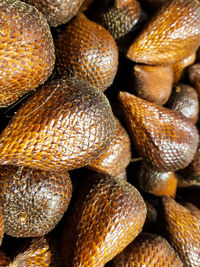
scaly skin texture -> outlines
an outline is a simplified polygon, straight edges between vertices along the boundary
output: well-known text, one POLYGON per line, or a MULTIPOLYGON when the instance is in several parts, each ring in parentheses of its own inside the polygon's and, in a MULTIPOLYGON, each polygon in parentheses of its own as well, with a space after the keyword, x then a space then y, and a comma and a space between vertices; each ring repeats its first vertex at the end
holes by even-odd
POLYGON ((0 164, 7 165, 29 166, 29 167, 47 170, 53 170, 61 168, 72 169, 81 167, 90 163, 99 153, 103 151, 113 138, 113 132, 115 128, 115 120, 108 101, 103 93, 90 86, 85 82, 80 81, 76 79, 72 80, 63 78, 52 82, 44 86, 39 90, 21 107, 7 126, 0 138, 0 164))
POLYGON ((177 185, 178 181, 176 176, 174 172, 159 172, 149 167, 147 163, 143 163, 140 168, 137 179, 140 187, 143 191, 154 194, 154 195, 159 196, 166 195, 170 196, 174 198, 176 194, 177 185))
POLYGON ((12 263, 9 264, 8 267, 42 267, 49 267, 51 262, 51 252, 50 252, 48 243, 44 237, 40 237, 42 238, 36 238, 32 239, 30 246, 23 252, 16 256, 12 263))
POLYGON ((45 82, 50 75, 54 67, 55 57, 54 46, 52 37, 49 26, 42 14, 33 7, 18 0, 2 0, 0 3, 0 15, 1 19, 0 28, 0 40, 1 38, 0 47, 0 107, 5 107, 12 104, 22 96, 45 82))
POLYGON ((200 42, 200 3, 196 0, 166 0, 164 3, 156 14, 149 22, 130 47, 127 53, 127 57, 133 61, 152 65, 173 64, 189 56, 197 50, 200 42))
POLYGON ((82 79, 87 81, 98 89, 103 91, 109 87, 113 82, 118 66, 118 50, 113 37, 101 26, 87 19, 84 14, 81 13, 64 28, 60 35, 56 38, 55 43, 57 62, 56 64, 59 74, 67 74, 72 77, 74 74, 82 79))
POLYGON ((173 70, 171 66, 157 66, 139 65, 135 64, 133 69, 134 81, 134 92, 135 90, 137 96, 148 101, 161 105, 165 104, 167 101, 170 95, 172 90, 173 76, 173 70))
POLYGON ((126 247, 141 231, 146 217, 146 206, 139 192, 129 183, 121 179, 106 175, 99 174, 83 181, 76 196, 77 198, 72 210, 72 216, 69 217, 71 225, 66 227, 66 232, 62 241, 63 255, 68 254, 68 259, 65 266, 103 266, 126 247), (71 247, 67 248, 69 243, 71 247), (72 264, 70 261, 72 258, 72 264))
POLYGON ((120 122, 116 119, 116 129, 114 133, 114 137, 113 139, 107 148, 93 161, 88 165, 88 167, 99 172, 112 175, 117 176, 123 172, 126 168, 130 162, 131 158, 131 144, 129 136, 125 130, 122 126, 120 122))
POLYGON ((155 267, 182 267, 184 266, 179 257, 174 250, 164 238, 160 236, 153 234, 145 233, 143 232, 128 246, 118 255, 113 259, 113 267, 138 267, 142 266, 155 267))
POLYGON ((198 94, 198 95, 200 99, 200 63, 196 63, 194 64, 190 66, 189 66, 187 70, 189 79, 191 84, 196 90, 198 94))
POLYGON ((31 169, 26 167, 4 166, 0 166, 0 202, 2 206, 2 211, 4 218, 4 223, 5 233, 12 236, 19 237, 31 237, 44 235, 51 231, 57 224, 59 222, 67 208, 71 198, 72 190, 71 180, 67 171, 61 170, 58 172, 51 172, 31 169))
POLYGON ((171 95, 169 100, 167 104, 167 106, 173 110, 179 111, 181 113, 187 118, 191 120, 194 124, 197 122, 199 113, 199 101, 197 91, 196 93, 195 89, 188 85, 182 84, 178 84, 175 88, 171 95))
POLYGON ((196 151, 199 139, 198 132, 195 126, 181 114, 166 108, 162 107, 139 98, 126 92, 120 92, 119 96, 119 100, 122 106, 122 110, 134 145, 141 157, 155 170, 163 172, 174 171, 186 167, 192 160, 196 151))
POLYGON ((79 9, 83 3, 85 1, 83 0, 22 0, 22 1, 34 6, 45 16, 50 26, 54 26, 55 27, 59 25, 64 24, 70 20, 71 18, 77 14, 79 9))
POLYGON ((185 267, 199 267, 200 265, 200 222, 198 218, 192 215, 190 211, 186 208, 176 202, 172 199, 164 195, 163 200, 164 212, 164 216, 169 237, 171 244, 178 253, 183 262, 185 267))

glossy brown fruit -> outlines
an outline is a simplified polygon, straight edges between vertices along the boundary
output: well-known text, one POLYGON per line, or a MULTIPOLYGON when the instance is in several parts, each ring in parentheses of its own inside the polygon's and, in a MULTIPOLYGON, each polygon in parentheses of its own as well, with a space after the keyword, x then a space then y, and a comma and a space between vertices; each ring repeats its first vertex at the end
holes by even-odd
POLYGON ((174 171, 183 168, 189 164, 192 160, 196 151, 199 139, 198 132, 195 126, 181 114, 176 112, 141 99, 126 92, 120 92, 119 96, 119 100, 122 106, 122 110, 127 123, 132 140, 140 156, 154 169, 158 171, 165 172, 174 171))
POLYGON ((0 266, 3 267, 8 267, 11 260, 10 259, 4 252, 0 251, 0 266))
POLYGON ((191 85, 195 88, 198 94, 198 95, 200 99, 200 63, 196 63, 188 67, 188 74, 191 85))
POLYGON ((118 120, 116 118, 116 129, 114 133, 114 137, 110 144, 109 145, 97 158, 88 165, 88 167, 99 172, 112 175, 117 176, 123 172, 130 162, 131 158, 131 144, 129 136, 118 120))
POLYGON ((200 265, 200 222, 197 217, 193 216, 189 210, 176 202, 172 199, 166 196, 163 197, 164 213, 166 225, 171 244, 178 253, 183 262, 185 267, 199 267, 200 265))
POLYGON ((118 255, 113 259, 113 267, 138 267, 142 266, 155 267, 161 266, 168 267, 179 267, 184 266, 179 257, 174 250, 167 241, 163 237, 153 234, 145 233, 143 232, 128 246, 118 255))
POLYGON ((184 206, 188 209, 189 209, 192 215, 196 217, 197 217, 197 218, 199 221, 200 223, 200 209, 199 209, 194 205, 191 203, 187 202, 183 204, 185 205, 184 206))
POLYGON ((171 93, 173 80, 173 70, 171 66, 157 66, 139 65, 135 65, 133 70, 134 80, 135 82, 134 87, 134 91, 135 91, 137 96, 148 101, 153 102, 157 104, 162 105, 166 103, 171 93))
POLYGON ((76 197, 76 201, 72 210, 72 214, 69 218, 71 225, 66 228, 66 232, 62 242, 63 254, 66 255, 66 250, 69 243, 71 246, 71 256, 68 250, 68 259, 65 266, 96 266, 100 267, 103 266, 126 247, 140 232, 144 223, 146 215, 146 209, 144 201, 138 191, 130 184, 122 179, 106 175, 99 174, 83 181, 83 182, 79 187, 76 197), (71 239, 69 239, 69 235, 71 235, 71 239), (69 261, 73 259, 71 264, 69 261))
POLYGON ((194 124, 197 122, 199 113, 199 102, 198 95, 195 90, 191 86, 183 84, 179 84, 177 85, 176 85, 173 91, 167 104, 167 107, 171 108, 173 110, 177 111, 181 113, 187 118, 191 120, 194 124))
POLYGON ((0 137, 0 163, 4 165, 12 165, 27 166, 40 169, 51 170, 62 167, 69 169, 73 169, 81 167, 88 164, 98 155, 103 151, 113 138, 113 132, 115 128, 115 120, 108 101, 103 93, 90 86, 85 82, 63 78, 59 80, 55 80, 44 86, 33 95, 18 111, 8 125, 0 137))
POLYGON ((1 19, 0 28, 0 40, 1 38, 0 47, 0 107, 5 107, 12 104, 22 96, 45 82, 50 75, 54 67, 55 57, 54 46, 52 36, 48 25, 44 17, 33 7, 18 0, 2 0, 0 3, 0 15, 1 19))
POLYGON ((101 26, 87 19, 85 15, 81 13, 66 26, 61 34, 57 38, 55 41, 56 54, 57 58, 57 67, 59 74, 67 74, 70 76, 77 76, 93 85, 100 90, 104 91, 106 89, 112 84, 118 67, 118 50, 115 42, 112 36, 101 26))
POLYGON ((135 40, 128 50, 127 57, 133 61, 152 65, 173 64, 193 54, 198 48, 200 41, 200 3, 195 0, 166 0, 157 13, 152 17, 139 35, 135 40))
POLYGON ((27 249, 16 256, 12 263, 9 264, 9 267, 49 267, 51 262, 51 252, 50 252, 48 243, 44 237, 40 237, 42 238, 36 238, 32 239, 30 246, 27 249))
POLYGON ((5 233, 12 236, 19 237, 31 237, 44 235, 51 231, 57 224, 59 222, 67 208, 72 194, 72 187, 70 178, 67 171, 60 170, 57 172, 52 172, 36 170, 25 167, 5 166, 0 166, 0 201, 4 218, 4 223, 5 233))
POLYGON ((84 0, 22 0, 22 1, 34 6, 45 16, 50 26, 54 26, 55 27, 59 25, 64 24, 77 14, 79 9, 84 2, 84 0))
POLYGON ((143 163, 138 173, 138 182, 141 189, 146 192, 159 196, 165 195, 170 196, 174 198, 176 194, 177 185, 178 181, 176 176, 174 172, 159 172, 149 167, 147 163, 143 163))

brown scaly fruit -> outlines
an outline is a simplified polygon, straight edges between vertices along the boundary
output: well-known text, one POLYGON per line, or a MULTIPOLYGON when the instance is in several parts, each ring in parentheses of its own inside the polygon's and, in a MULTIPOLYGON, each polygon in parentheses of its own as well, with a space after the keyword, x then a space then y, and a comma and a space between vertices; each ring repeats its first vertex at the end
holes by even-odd
POLYGON ((76 18, 71 21, 69 25, 66 25, 64 29, 59 36, 55 39, 55 43, 57 63, 56 65, 59 74, 66 74, 73 77, 75 75, 80 78, 87 81, 98 89, 103 91, 109 87, 112 84, 115 77, 118 65, 118 50, 114 39, 106 29, 86 18, 87 17, 81 12, 76 18))
POLYGON ((115 120, 109 102, 103 93, 90 86, 85 82, 75 79, 63 79, 55 80, 45 85, 32 95, 24 105, 19 109, 3 132, 0 138, 0 164, 7 165, 16 165, 48 170, 53 170, 61 168, 72 169, 81 167, 88 164, 98 155, 103 151, 113 138, 113 134, 115 127, 115 120))
POLYGON ((189 79, 191 84, 196 90, 198 94, 198 95, 200 99, 200 63, 196 63, 194 64, 190 66, 189 66, 187 70, 189 79))
POLYGON ((22 1, 34 6, 45 16, 50 26, 54 26, 55 27, 59 25, 67 23, 71 19, 77 14, 81 6, 84 2, 84 0, 22 0, 22 1))
POLYGON ((109 145, 97 158, 88 165, 89 168, 95 170, 95 171, 116 176, 120 175, 126 168, 130 162, 131 158, 131 144, 129 136, 118 120, 116 118, 116 129, 114 133, 114 137, 113 139, 109 145))
POLYGON ((167 107, 172 109, 181 113, 187 118, 191 120, 191 122, 195 124, 197 122, 199 113, 199 102, 198 95, 194 88, 188 85, 183 84, 179 84, 177 85, 176 85, 172 93, 168 102, 167 103, 167 107))
POLYGON ((171 245, 172 245, 179 255, 181 259, 184 263, 184 266, 193 267, 199 267, 200 265, 200 222, 198 218, 192 215, 190 211, 169 197, 163 195, 164 216, 166 227, 171 245))
POLYGON ((32 237, 45 235, 55 227, 62 217, 68 206, 72 192, 71 180, 67 171, 61 170, 57 172, 44 171, 32 169, 26 167, 4 166, 0 166, 0 202, 2 206, 2 211, 4 218, 4 225, 5 233, 12 236, 19 237, 32 237))
POLYGON ((19 254, 14 258, 13 262, 8 265, 8 267, 49 267, 51 262, 51 252, 50 252, 48 243, 45 238, 46 237, 42 237, 40 238, 36 238, 32 239, 30 246, 24 251, 19 254))
POLYGON ((142 232, 138 237, 118 255, 113 259, 113 267, 129 266, 134 267, 144 266, 153 267, 163 266, 166 267, 182 267, 184 266, 177 254, 167 241, 167 240, 160 236, 153 234, 142 232))
POLYGON ((126 247, 141 231, 146 217, 146 209, 144 201, 138 191, 130 184, 122 179, 107 175, 99 174, 86 179, 79 187, 72 210, 72 214, 69 215, 68 224, 62 237, 62 252, 65 258, 67 254, 66 265, 64 266, 96 266, 100 267, 103 266, 126 247))
POLYGON ((140 168, 137 179, 140 187, 143 191, 153 194, 157 196, 167 195, 172 197, 174 198, 176 194, 176 192, 178 181, 176 176, 174 172, 159 172, 149 167, 147 163, 143 163, 140 168))
POLYGON ((174 171, 186 167, 192 160, 196 151, 199 139, 198 132, 195 126, 181 114, 171 110, 139 98, 126 92, 120 92, 119 96, 119 100, 122 106, 122 110, 134 145, 141 157, 154 169, 161 172, 165 172, 174 171))
POLYGON ((200 209, 199 209, 194 205, 191 203, 187 202, 182 204, 187 208, 188 209, 189 209, 192 215, 198 218, 198 219, 200 223, 200 209))
POLYGON ((50 75, 54 67, 55 57, 54 46, 52 36, 48 25, 45 19, 40 12, 37 11, 36 8, 17 0, 2 0, 0 3, 0 15, 1 19, 0 28, 0 36, 1 40, 0 45, 0 107, 5 107, 12 104, 22 96, 45 82, 50 75))
POLYGON ((166 0, 157 13, 152 17, 139 35, 130 47, 127 53, 127 57, 133 61, 152 65, 173 64, 193 54, 197 49, 200 43, 200 3, 196 0, 166 0))
POLYGON ((157 104, 162 105, 166 103, 170 95, 172 90, 173 76, 173 70, 171 66, 158 66, 140 65, 136 64, 133 69, 134 81, 134 91, 138 97, 157 104))

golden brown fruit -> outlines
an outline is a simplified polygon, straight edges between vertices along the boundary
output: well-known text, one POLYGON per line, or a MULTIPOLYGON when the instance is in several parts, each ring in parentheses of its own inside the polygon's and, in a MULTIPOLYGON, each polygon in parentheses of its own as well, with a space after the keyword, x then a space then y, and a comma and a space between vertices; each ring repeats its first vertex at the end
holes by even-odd
POLYGON ((173 70, 171 66, 157 66, 139 65, 135 65, 133 71, 135 84, 134 85, 134 92, 135 90, 137 96, 148 101, 153 102, 157 104, 162 105, 166 103, 171 93, 173 80, 173 70))
POLYGON ((54 67, 55 57, 54 46, 52 36, 48 25, 44 17, 33 7, 18 0, 2 0, 0 3, 0 15, 1 19, 0 28, 0 40, 1 38, 0 47, 0 107, 5 107, 12 104, 22 96, 45 82, 50 75, 54 67))
POLYGON ((189 164, 193 158, 196 151, 199 139, 198 132, 195 126, 181 114, 171 110, 139 98, 126 92, 120 92, 119 96, 119 100, 122 106, 122 110, 134 145, 141 157, 154 169, 158 171, 165 172, 174 171, 183 168, 189 164))
POLYGON ((90 86, 85 82, 77 80, 61 78, 45 85, 32 96, 16 113, 0 137, 0 164, 27 166, 40 169, 51 170, 62 168, 73 169, 81 167, 88 164, 98 155, 103 151, 113 138, 113 132, 115 128, 115 120, 109 102, 103 93, 90 86))
POLYGON ((84 0, 33 0, 22 0, 22 1, 34 6, 45 16, 50 26, 54 26, 55 27, 59 25, 64 24, 77 14, 81 6, 84 2, 84 0))
POLYGON ((188 67, 188 76, 191 84, 196 90, 198 94, 198 95, 200 99, 200 63, 196 63, 188 67))
POLYGON ((99 172, 112 175, 117 176, 123 172, 130 162, 131 158, 131 145, 129 136, 118 120, 116 118, 116 128, 114 133, 114 137, 110 144, 109 145, 97 158, 88 165, 88 167, 99 172))
POLYGON ((57 67, 59 74, 68 74, 70 77, 75 75, 80 78, 87 81, 98 89, 103 91, 109 87, 113 82, 118 66, 118 50, 115 42, 112 36, 101 26, 87 19, 84 14, 81 13, 66 26, 61 34, 56 38, 55 43, 57 62, 57 67))
POLYGON ((191 120, 191 122, 195 124, 197 122, 199 113, 199 101, 198 96, 196 92, 191 86, 183 84, 178 84, 174 89, 167 104, 167 107, 172 109, 181 113, 187 118, 191 120))
POLYGON ((113 259, 113 267, 138 267, 142 266, 155 267, 161 266, 168 267, 182 267, 184 266, 179 257, 174 250, 167 241, 167 240, 160 236, 153 234, 143 232, 128 246, 118 255, 113 259))
POLYGON ((66 266, 96 266, 100 267, 103 266, 126 247, 140 232, 144 223, 146 215, 146 209, 144 201, 138 191, 130 184, 122 179, 121 179, 107 175, 99 174, 83 181, 83 182, 79 187, 75 200, 76 200, 72 210, 72 214, 69 218, 71 225, 65 229, 67 231, 63 237, 62 246, 64 255, 66 255, 67 244, 71 244, 71 251, 72 255, 68 254, 69 259, 73 259, 72 264, 68 261, 66 266), (71 233, 71 240, 68 238, 71 233))
POLYGON ((32 237, 45 235, 55 227, 62 217, 67 208, 71 198, 72 190, 71 180, 67 171, 61 170, 57 172, 51 172, 31 169, 26 167, 4 166, 0 166, 0 201, 4 218, 4 225, 5 233, 12 236, 19 237, 32 237))
POLYGON ((199 209, 194 205, 191 203, 187 202, 183 204, 185 205, 184 206, 188 209, 189 209, 192 215, 198 218, 200 224, 200 209, 199 209))
POLYGON ((166 0, 157 13, 153 17, 135 40, 128 50, 127 57, 133 61, 152 65, 173 64, 193 54, 197 49, 200 43, 200 3, 196 0, 166 0))
POLYGON ((163 199, 164 211, 164 215, 166 226, 170 240, 171 244, 178 253, 181 259, 184 263, 184 266, 193 267, 199 267, 200 265, 200 222, 197 217, 193 216, 189 210, 176 202, 172 199, 170 197, 164 196, 163 199))
POLYGON ((32 239, 30 246, 23 252, 22 252, 16 256, 12 263, 9 264, 8 267, 46 267, 50 266, 51 260, 51 252, 50 252, 48 243, 44 237, 40 237, 42 238, 36 238, 32 239))
POLYGON ((170 196, 174 198, 176 194, 177 185, 178 181, 176 176, 174 172, 159 172, 149 167, 147 163, 143 163, 140 168, 137 179, 140 187, 143 191, 159 196, 165 195, 170 196))

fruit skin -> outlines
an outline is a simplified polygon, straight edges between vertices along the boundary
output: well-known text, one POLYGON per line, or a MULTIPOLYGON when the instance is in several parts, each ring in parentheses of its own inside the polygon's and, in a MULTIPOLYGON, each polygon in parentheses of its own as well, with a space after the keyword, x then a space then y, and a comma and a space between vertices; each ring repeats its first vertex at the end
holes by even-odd
POLYGON ((2 206, 2 211, 4 218, 4 225, 5 233, 12 236, 19 237, 33 237, 45 235, 55 227, 62 217, 68 206, 72 192, 72 186, 68 171, 61 170, 58 172, 51 172, 31 169, 26 167, 4 166, 0 166, 0 202, 2 206))
POLYGON ((189 210, 173 200, 169 197, 163 195, 164 216, 166 227, 167 232, 171 244, 177 252, 184 263, 184 266, 192 267, 196 267, 200 266, 200 238, 199 240, 200 232, 200 221, 197 217, 193 216, 189 210))
POLYGON ((62 79, 52 81, 48 84, 44 85, 36 92, 28 100, 16 113, 3 132, 0 137, 0 164, 5 165, 11 165, 26 166, 39 169, 48 170, 53 170, 61 168, 74 169, 87 165, 98 155, 103 151, 113 138, 113 134, 115 127, 115 120, 109 102, 103 93, 90 86, 86 82, 75 79, 68 79, 63 77, 62 79))
POLYGON ((145 266, 154 267, 163 266, 168 267, 175 266, 179 267, 184 266, 179 257, 174 250, 167 241, 167 240, 160 236, 153 234, 142 232, 138 237, 118 255, 113 259, 113 267, 122 267, 120 266, 129 267, 134 267, 145 266))
POLYGON ((71 19, 77 14, 79 9, 84 2, 84 0, 33 0, 22 0, 22 1, 34 6, 45 16, 50 26, 56 27, 56 26, 67 23, 71 19))
POLYGON ((36 8, 17 0, 2 0, 0 3, 0 14, 1 18, 0 31, 1 44, 0 42, 0 107, 6 107, 17 101, 22 96, 45 82, 50 75, 54 67, 55 59, 55 54, 53 40, 48 23, 41 13, 36 10, 36 8))
POLYGON ((196 152, 199 139, 197 128, 187 119, 181 114, 166 108, 162 107, 139 98, 126 92, 120 92, 119 99, 130 135, 137 151, 152 168, 158 171, 163 172, 174 171, 186 167, 192 160, 196 152))
POLYGON ((68 214, 68 224, 65 225, 65 232, 62 236, 63 257, 67 257, 65 266, 103 266, 126 247, 139 233, 142 229, 146 216, 146 206, 139 192, 129 183, 122 179, 107 175, 97 174, 96 176, 92 176, 83 180, 78 189, 75 196, 75 201, 72 209, 72 213, 68 214))
POLYGON ((127 53, 127 57, 133 61, 153 65, 163 65, 173 64, 193 54, 197 49, 200 43, 200 3, 196 0, 166 0, 164 3, 156 14, 149 21, 130 47, 127 53))
POLYGON ((194 65, 189 66, 187 70, 190 83, 196 90, 198 94, 198 95, 200 99, 200 77, 199 79, 200 75, 200 63, 196 62, 198 63, 192 64, 194 65))
POLYGON ((81 79, 85 80, 99 90, 104 91, 112 84, 116 74, 118 65, 118 51, 117 46, 113 37, 106 29, 86 18, 85 14, 81 13, 67 25, 65 27, 59 36, 55 40, 56 57, 57 61, 56 65, 59 75, 65 74, 71 76, 75 75, 81 79))

